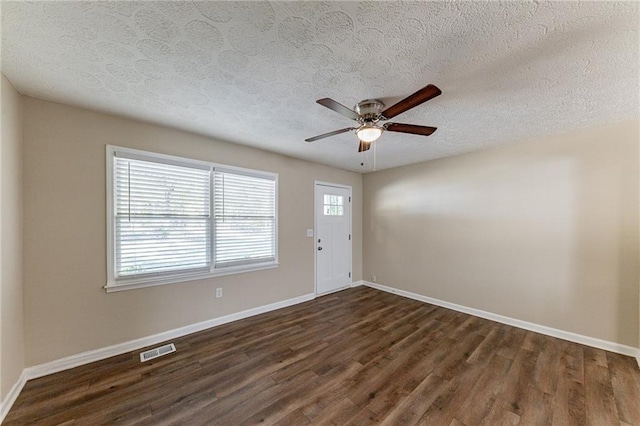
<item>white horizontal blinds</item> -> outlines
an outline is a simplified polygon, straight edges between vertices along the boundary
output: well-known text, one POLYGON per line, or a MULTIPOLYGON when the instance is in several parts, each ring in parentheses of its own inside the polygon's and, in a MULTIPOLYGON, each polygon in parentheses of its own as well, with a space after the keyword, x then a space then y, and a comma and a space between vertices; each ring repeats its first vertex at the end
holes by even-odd
POLYGON ((115 267, 116 277, 125 278, 129 276, 209 268, 211 263, 210 236, 211 227, 210 214, 210 171, 202 169, 127 158, 115 157, 114 161, 115 187, 115 267))
POLYGON ((221 268, 275 261, 276 242, 275 191, 275 180, 271 178, 217 170, 214 173, 214 209, 215 243, 214 250, 215 268, 221 268))

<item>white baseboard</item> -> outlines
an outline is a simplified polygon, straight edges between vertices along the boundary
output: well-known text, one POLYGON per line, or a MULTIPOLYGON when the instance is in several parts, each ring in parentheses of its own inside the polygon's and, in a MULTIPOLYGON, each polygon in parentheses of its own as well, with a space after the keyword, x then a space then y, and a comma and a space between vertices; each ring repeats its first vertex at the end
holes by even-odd
POLYGON ((26 374, 24 370, 23 370, 16 383, 12 387, 9 392, 1 402, 0 400, 0 425, 3 421, 16 400, 22 390, 28 379, 26 374))
POLYGON ((351 286, 352 288, 355 287, 361 286, 365 284, 365 281, 361 280, 357 281, 352 282, 351 286))
POLYGON ((242 319, 305 302, 314 299, 315 295, 311 293, 301 296, 231 314, 149 336, 110 346, 77 354, 42 364, 26 368, 27 380, 33 379, 118 355, 163 342, 169 340, 242 319))
POLYGON ((493 313, 448 302, 380 284, 364 281, 363 284, 372 288, 395 294, 412 299, 439 306, 486 319, 520 328, 569 341, 633 357, 635 357, 640 368, 640 349, 625 345, 578 334, 545 326, 493 313))
POLYGON ((26 382, 30 380, 104 359, 132 351, 214 327, 275 310, 302 303, 314 299, 316 295, 312 293, 301 296, 250 309, 236 313, 167 331, 153 335, 106 347, 73 355, 35 366, 25 368, 20 377, 7 396, 0 404, 0 424, 12 406, 26 382))

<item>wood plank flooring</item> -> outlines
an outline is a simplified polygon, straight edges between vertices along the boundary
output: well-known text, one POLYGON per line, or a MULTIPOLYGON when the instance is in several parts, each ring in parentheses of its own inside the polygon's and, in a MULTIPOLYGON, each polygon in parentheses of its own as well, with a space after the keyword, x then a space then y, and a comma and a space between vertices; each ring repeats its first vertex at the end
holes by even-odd
POLYGON ((368 288, 358 287, 174 340, 178 352, 141 364, 137 351, 27 382, 5 421, 5 425, 114 425, 233 425, 262 423, 284 425, 328 424, 443 425, 640 425, 640 373, 635 359, 549 337, 368 288))

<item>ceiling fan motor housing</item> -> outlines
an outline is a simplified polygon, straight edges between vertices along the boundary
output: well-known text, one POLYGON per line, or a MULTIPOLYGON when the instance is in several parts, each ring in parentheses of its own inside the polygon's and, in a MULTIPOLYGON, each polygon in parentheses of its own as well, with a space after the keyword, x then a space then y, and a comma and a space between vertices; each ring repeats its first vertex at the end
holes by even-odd
POLYGON ((364 123, 376 122, 380 120, 380 113, 386 106, 380 101, 376 99, 368 99, 360 102, 356 105, 354 109, 357 113, 361 115, 364 123))

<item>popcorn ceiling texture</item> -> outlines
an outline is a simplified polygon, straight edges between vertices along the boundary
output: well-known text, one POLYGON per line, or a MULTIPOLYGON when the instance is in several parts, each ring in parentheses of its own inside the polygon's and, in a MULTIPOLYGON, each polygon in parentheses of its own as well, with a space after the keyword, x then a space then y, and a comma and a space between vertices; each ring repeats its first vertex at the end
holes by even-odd
POLYGON ((2 71, 22 94, 127 116, 206 134, 215 138, 258 147, 354 171, 371 171, 375 152, 357 153, 357 139, 351 132, 310 144, 304 138, 354 125, 352 121, 314 103, 317 98, 330 97, 351 108, 362 99, 378 98, 390 105, 431 82, 442 89, 443 95, 397 117, 393 121, 439 127, 430 138, 386 132, 375 148, 377 170, 535 138, 639 116, 639 4, 635 2, 509 2, 505 3, 377 2, 10 2, 2 1, 2 71))

